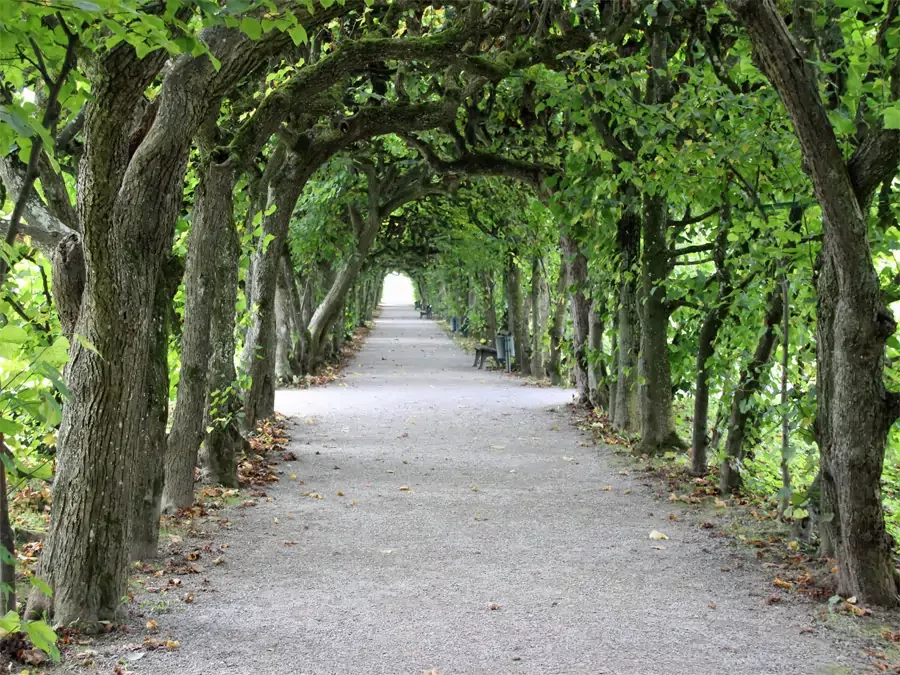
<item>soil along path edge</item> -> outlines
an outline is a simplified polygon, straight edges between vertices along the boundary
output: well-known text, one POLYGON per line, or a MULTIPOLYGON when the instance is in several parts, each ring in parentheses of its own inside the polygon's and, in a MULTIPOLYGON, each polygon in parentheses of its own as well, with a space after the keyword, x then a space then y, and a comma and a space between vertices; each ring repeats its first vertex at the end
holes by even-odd
POLYGON ((320 388, 278 392, 276 409, 293 418, 291 450, 298 460, 282 463, 284 473, 255 507, 230 509, 231 530, 215 534, 216 545, 226 544, 224 562, 207 568, 190 605, 176 602, 153 617, 181 648, 154 651, 128 667, 136 672, 196 675, 220 673, 391 674, 567 674, 827 673, 860 666, 859 652, 811 621, 812 607, 802 603, 766 604, 766 582, 757 569, 735 565, 737 554, 687 525, 670 521, 644 485, 621 471, 606 449, 591 445, 569 424, 568 391, 527 386, 498 372, 478 371, 433 321, 420 320, 411 308, 385 307, 362 352, 349 365, 342 380, 320 388), (649 539, 651 531, 663 532, 669 539, 649 539))

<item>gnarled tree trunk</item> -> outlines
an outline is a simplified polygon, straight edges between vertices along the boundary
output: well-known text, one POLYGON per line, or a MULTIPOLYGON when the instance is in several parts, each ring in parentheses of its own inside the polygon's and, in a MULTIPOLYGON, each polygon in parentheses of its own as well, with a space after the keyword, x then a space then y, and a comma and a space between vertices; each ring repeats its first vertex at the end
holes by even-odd
POLYGON ((544 277, 544 265, 540 257, 534 257, 532 266, 531 293, 533 325, 533 330, 531 352, 531 374, 536 378, 541 379, 545 377, 543 361, 543 338, 546 331, 549 307, 549 294, 546 281, 544 277))
POLYGON ((887 433, 900 412, 897 395, 886 391, 883 378, 885 342, 897 326, 884 305, 867 240, 867 220, 865 212, 877 184, 895 175, 900 157, 900 131, 872 129, 847 165, 819 96, 818 89, 785 24, 771 0, 730 0, 728 4, 748 29, 755 56, 778 92, 791 118, 823 215, 823 246, 817 288, 817 415, 815 430, 821 454, 823 526, 829 529, 828 538, 836 544, 839 594, 855 596, 862 602, 894 606, 898 601, 892 557, 892 542, 885 529, 880 484, 887 433))

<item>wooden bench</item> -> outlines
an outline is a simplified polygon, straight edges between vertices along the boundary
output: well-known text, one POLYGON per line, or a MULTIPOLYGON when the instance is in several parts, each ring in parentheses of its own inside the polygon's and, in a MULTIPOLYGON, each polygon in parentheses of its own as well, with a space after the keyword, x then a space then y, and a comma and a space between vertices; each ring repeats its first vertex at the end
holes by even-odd
POLYGON ((495 347, 486 345, 479 345, 475 347, 475 360, 473 367, 477 366, 479 370, 483 368, 486 358, 490 356, 498 366, 501 365, 497 355, 497 350, 495 347))
POLYGON ((432 319, 432 307, 429 305, 423 308, 420 312, 420 318, 432 319))

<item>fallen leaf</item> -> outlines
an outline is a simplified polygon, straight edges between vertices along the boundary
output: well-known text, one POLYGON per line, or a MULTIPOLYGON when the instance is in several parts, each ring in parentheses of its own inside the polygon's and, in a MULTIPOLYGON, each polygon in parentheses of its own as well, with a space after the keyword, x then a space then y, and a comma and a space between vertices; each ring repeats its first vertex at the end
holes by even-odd
POLYGON ((793 541, 789 542, 788 547, 791 551, 795 551, 799 550, 799 543, 796 541, 793 541))
POLYGON ((153 631, 157 630, 158 626, 158 623, 154 620, 151 619, 146 622, 145 626, 147 630, 153 631))
POLYGON ((506 448, 505 447, 504 445, 492 445, 491 444, 490 449, 498 450, 502 450, 506 448))
POLYGON ((659 550, 665 550, 665 547, 663 546, 655 545, 650 547, 652 548, 650 549, 659 550))
POLYGON ((399 491, 410 491, 410 489, 408 486, 404 485, 399 487, 399 491))
POLYGON ((180 647, 180 643, 178 641, 172 640, 168 640, 165 644, 166 649, 171 650, 176 650, 180 647))
POLYGON ((846 599, 847 604, 848 603, 852 605, 857 603, 857 596, 852 596, 846 599))
POLYGON ((295 453, 291 451, 286 451, 288 452, 283 453, 282 457, 284 461, 296 461, 297 457, 295 453))
POLYGON ((500 610, 501 606, 498 604, 494 603, 490 603, 489 605, 489 609, 493 611, 500 610))
POLYGON ((279 520, 276 516, 273 520, 275 525, 277 525, 279 524, 279 520))
POLYGON ((474 485, 471 489, 471 491, 476 492, 478 491, 478 488, 475 486, 474 485))
POLYGON ((608 492, 612 490, 611 486, 607 486, 600 489, 603 491, 604 491, 608 492))
POLYGON ((337 494, 337 496, 342 497, 344 496, 344 493, 340 491, 338 491, 337 494))
POLYGON ((773 585, 781 588, 788 589, 793 589, 793 582, 785 581, 777 577, 773 581, 773 585))
POLYGON ((624 491, 623 494, 627 495, 632 493, 632 490, 630 489, 628 489, 624 491))
POLYGON ((194 601, 194 597, 193 593, 188 593, 183 596, 183 601, 186 603, 191 603, 194 601))
POLYGON ((708 608, 711 609, 715 610, 717 608, 715 603, 709 603, 708 608))
POLYGON ((654 540, 667 540, 668 536, 658 531, 654 530, 649 534, 649 539, 654 540))
POLYGON ((297 545, 297 542, 295 541, 284 541, 283 544, 285 546, 293 546, 297 545))
POLYGON ((216 566, 220 565, 224 563, 224 558, 220 556, 213 560, 212 565, 216 566))
POLYGON ((294 480, 296 480, 297 476, 296 474, 292 473, 291 475, 290 473, 289 479, 294 480))
POLYGON ((728 504, 724 501, 720 499, 715 499, 715 506, 719 508, 727 508, 728 504))

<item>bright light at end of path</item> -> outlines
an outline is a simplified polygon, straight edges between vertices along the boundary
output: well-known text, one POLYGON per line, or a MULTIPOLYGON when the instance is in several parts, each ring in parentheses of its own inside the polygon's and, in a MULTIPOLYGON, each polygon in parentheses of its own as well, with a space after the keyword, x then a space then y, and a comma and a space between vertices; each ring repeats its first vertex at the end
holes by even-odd
POLYGON ((414 293, 412 281, 407 275, 394 272, 385 277, 381 302, 384 305, 407 305, 412 306, 414 303, 414 293))

